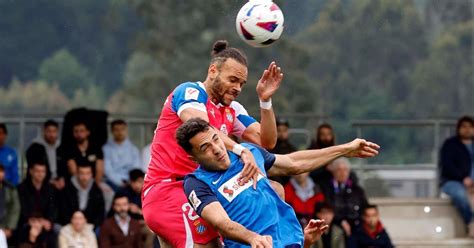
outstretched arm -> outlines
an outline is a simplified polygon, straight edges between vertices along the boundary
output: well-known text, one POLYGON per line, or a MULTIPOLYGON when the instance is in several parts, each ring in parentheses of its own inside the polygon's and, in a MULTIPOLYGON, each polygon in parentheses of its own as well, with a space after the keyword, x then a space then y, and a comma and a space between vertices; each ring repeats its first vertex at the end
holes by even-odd
POLYGON ((362 139, 356 139, 351 142, 344 144, 321 149, 300 151, 284 155, 277 155, 274 164, 267 172, 268 176, 274 176, 295 175, 314 170, 341 156, 367 158, 376 156, 380 147, 376 144, 362 139))
POLYGON ((278 89, 279 88, 283 78, 283 74, 275 62, 271 62, 268 68, 263 73, 257 84, 256 90, 260 101, 261 117, 260 123, 255 123, 249 126, 242 135, 242 138, 247 141, 258 144, 267 149, 271 149, 275 147, 277 139, 277 133, 275 115, 272 107, 271 98, 278 89))

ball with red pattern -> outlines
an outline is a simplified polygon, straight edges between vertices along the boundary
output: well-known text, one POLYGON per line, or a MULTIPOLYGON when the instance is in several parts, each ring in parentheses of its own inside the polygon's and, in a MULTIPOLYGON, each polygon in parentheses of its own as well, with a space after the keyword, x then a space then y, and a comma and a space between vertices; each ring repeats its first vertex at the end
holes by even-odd
POLYGON ((263 47, 268 46, 279 39, 283 31, 284 15, 278 6, 270 0, 251 0, 241 8, 236 19, 236 28, 238 33, 242 40, 243 40, 248 44, 255 47, 263 47))

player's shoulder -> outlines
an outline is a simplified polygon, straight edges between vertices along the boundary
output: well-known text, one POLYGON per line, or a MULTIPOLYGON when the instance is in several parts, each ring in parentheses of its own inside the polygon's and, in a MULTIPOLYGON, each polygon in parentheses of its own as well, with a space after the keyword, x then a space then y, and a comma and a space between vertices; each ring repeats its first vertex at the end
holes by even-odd
POLYGON ((185 82, 176 87, 173 93, 173 98, 188 100, 196 100, 200 99, 203 100, 207 99, 207 93, 206 93, 204 85, 200 82, 185 82))
POLYGON ((196 82, 186 82, 182 83, 176 87, 174 91, 176 92, 180 91, 184 91, 188 88, 196 89, 200 91, 205 91, 205 89, 204 84, 198 81, 196 82))
POLYGON ((236 101, 232 101, 230 105, 231 108, 235 110, 236 115, 244 114, 242 115, 248 115, 248 113, 244 106, 240 103, 236 101))

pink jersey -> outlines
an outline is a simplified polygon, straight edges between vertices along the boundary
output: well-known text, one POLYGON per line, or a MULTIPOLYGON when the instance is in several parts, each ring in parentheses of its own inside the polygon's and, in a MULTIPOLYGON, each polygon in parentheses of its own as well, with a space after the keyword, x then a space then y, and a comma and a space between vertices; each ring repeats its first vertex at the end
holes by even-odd
POLYGON ((159 118, 153 141, 151 147, 151 159, 145 179, 144 190, 152 185, 163 180, 182 178, 196 169, 198 165, 188 158, 188 154, 178 145, 175 136, 177 128, 183 123, 179 117, 180 113, 187 108, 193 108, 207 113, 209 119, 209 123, 226 134, 232 134, 240 137, 240 136, 247 127, 257 121, 248 115, 245 109, 238 102, 233 102, 230 106, 216 105, 209 100, 203 84, 199 82, 188 82, 180 85, 167 97, 159 118))

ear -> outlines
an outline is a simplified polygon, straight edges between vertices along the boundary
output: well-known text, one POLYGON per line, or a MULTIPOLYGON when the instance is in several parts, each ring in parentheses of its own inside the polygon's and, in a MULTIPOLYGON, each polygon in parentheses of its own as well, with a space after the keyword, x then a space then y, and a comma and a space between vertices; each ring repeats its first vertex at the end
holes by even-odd
POLYGON ((210 65, 208 69, 208 77, 213 80, 214 78, 215 80, 215 78, 218 73, 218 69, 216 64, 214 63, 210 64, 210 65))

